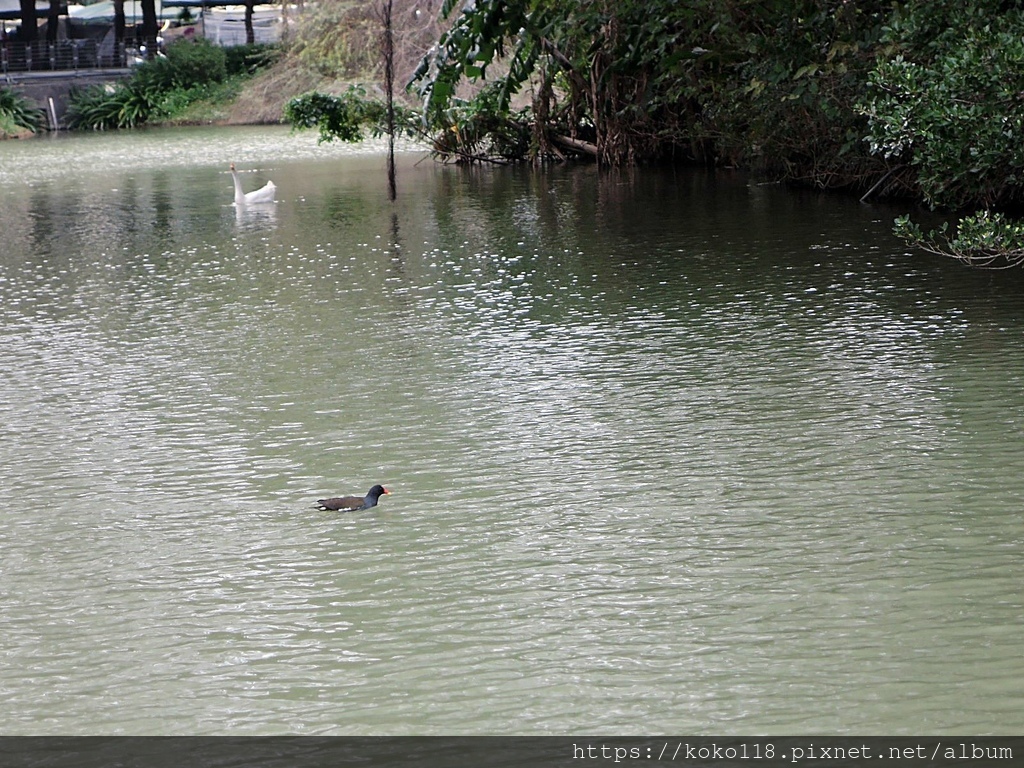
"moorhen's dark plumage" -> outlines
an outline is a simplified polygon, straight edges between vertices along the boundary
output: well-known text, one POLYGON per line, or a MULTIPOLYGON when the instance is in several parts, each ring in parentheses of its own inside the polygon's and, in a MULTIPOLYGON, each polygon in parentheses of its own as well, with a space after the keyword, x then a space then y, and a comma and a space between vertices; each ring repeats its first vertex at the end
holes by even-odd
POLYGON ((376 506, 381 495, 387 495, 391 492, 378 483, 370 489, 365 497, 353 496, 330 498, 318 500, 317 504, 321 510, 338 511, 344 511, 368 509, 376 506))

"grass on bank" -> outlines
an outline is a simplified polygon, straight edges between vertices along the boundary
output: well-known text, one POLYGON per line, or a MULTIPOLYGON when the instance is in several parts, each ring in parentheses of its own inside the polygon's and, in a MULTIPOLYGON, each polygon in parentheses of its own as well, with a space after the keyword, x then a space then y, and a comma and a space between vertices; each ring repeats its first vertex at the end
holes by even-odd
POLYGON ((247 81, 273 61, 277 54, 276 46, 256 45, 221 48, 202 38, 192 41, 183 40, 168 46, 166 56, 142 63, 129 79, 115 85, 94 86, 72 93, 68 114, 69 127, 76 129, 132 128, 145 124, 191 124, 225 121, 229 105, 238 97, 247 81))

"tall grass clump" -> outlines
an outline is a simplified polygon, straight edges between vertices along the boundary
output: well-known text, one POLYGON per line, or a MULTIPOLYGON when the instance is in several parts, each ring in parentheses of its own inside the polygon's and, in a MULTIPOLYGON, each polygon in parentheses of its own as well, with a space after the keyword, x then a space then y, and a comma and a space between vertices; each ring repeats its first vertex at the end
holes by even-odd
POLYGON ((21 94, 10 89, 0 88, 0 138, 22 136, 40 131, 43 126, 43 114, 30 100, 21 94))

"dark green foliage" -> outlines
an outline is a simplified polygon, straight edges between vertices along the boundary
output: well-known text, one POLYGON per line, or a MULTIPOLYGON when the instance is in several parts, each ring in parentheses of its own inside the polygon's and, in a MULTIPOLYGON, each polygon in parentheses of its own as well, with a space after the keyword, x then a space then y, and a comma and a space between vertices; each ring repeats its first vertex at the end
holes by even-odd
POLYGON ((442 159, 454 158, 465 161, 501 158, 523 158, 531 151, 532 134, 528 110, 510 111, 504 105, 504 95, 495 83, 484 88, 476 98, 470 101, 456 101, 447 109, 435 114, 432 124, 433 130, 432 142, 435 153, 442 159))
POLYGON ((68 125, 73 128, 88 128, 99 129, 135 127, 147 121, 155 113, 156 103, 152 100, 160 96, 159 92, 136 87, 130 83, 116 86, 105 86, 99 85, 72 92, 67 115, 68 125))
POLYGON ((156 59, 141 66, 140 70, 152 65, 163 65, 162 69, 166 70, 166 80, 174 87, 186 88, 207 83, 223 81, 228 75, 226 50, 202 38, 191 41, 183 40, 167 47, 165 60, 156 59))
POLYGON ((992 0, 916 2, 902 3, 893 13, 885 32, 889 55, 879 60, 870 75, 868 95, 860 109, 869 119, 868 140, 874 153, 904 165, 923 198, 933 206, 950 209, 983 208, 973 215, 962 217, 957 225, 925 233, 905 217, 897 220, 895 233, 913 245, 978 266, 1018 265, 1024 262, 1024 227, 992 209, 1018 209, 1024 201, 1024 13, 1017 5, 992 0))
POLYGON ((550 155, 559 135, 593 144, 599 160, 610 165, 681 155, 704 161, 756 165, 776 177, 799 179, 822 186, 862 185, 885 170, 883 161, 871 158, 860 141, 866 120, 852 108, 862 96, 888 2, 821 0, 722 3, 711 0, 474 0, 455 13, 455 0, 447 0, 442 10, 453 15, 451 26, 411 79, 422 97, 429 120, 442 122, 446 111, 459 104, 456 92, 461 81, 484 79, 501 60, 502 72, 491 80, 494 91, 485 95, 496 112, 510 112, 515 96, 531 85, 534 126, 533 154, 550 155))
POLYGON ((43 113, 31 103, 32 102, 21 94, 11 89, 0 88, 0 134, 8 129, 12 132, 21 128, 35 133, 43 128, 43 113))
POLYGON ((869 118, 869 140, 874 151, 912 166, 924 198, 935 206, 956 208, 968 205, 1004 205, 1024 202, 1022 175, 1024 163, 1024 11, 1010 8, 997 15, 979 14, 979 7, 952 6, 945 9, 951 31, 929 29, 944 4, 937 4, 918 14, 898 17, 889 31, 898 55, 880 62, 871 74, 869 97, 862 110, 869 118))
POLYGON ((352 88, 343 96, 334 96, 316 92, 308 93, 293 99, 285 106, 285 118, 294 128, 303 129, 318 127, 320 133, 319 142, 330 142, 336 139, 346 142, 357 142, 363 139, 363 127, 370 119, 371 104, 365 99, 365 90, 352 88))
MULTIPOLYGON (((821 187, 863 186, 884 171, 884 164, 871 157, 862 139, 867 121, 854 108, 865 89, 866 77, 879 46, 886 4, 875 2, 762 3, 733 22, 734 39, 722 46, 730 54, 723 69, 711 75, 720 82, 714 92, 699 86, 694 94, 701 106, 702 124, 711 127, 708 137, 717 156, 759 169, 770 177, 801 181, 821 187)), ((712 39, 702 47, 709 48, 717 43, 712 39)))
MULTIPOLYGON (((319 142, 339 140, 347 142, 358 142, 364 138, 364 128, 369 128, 373 136, 383 135, 386 112, 386 107, 383 101, 368 98, 365 89, 352 85, 343 95, 335 96, 314 91, 292 99, 285 107, 285 119, 296 129, 319 128, 319 142)), ((420 117, 411 111, 396 106, 396 124, 398 132, 408 135, 420 135, 420 117)))
POLYGON ((193 42, 182 40, 168 47, 165 56, 146 61, 135 69, 129 85, 153 104, 159 104, 163 94, 176 89, 187 89, 213 82, 222 82, 227 75, 225 50, 201 38, 193 42))
POLYGON ((970 266, 990 268, 1004 268, 1024 265, 1024 223, 1007 218, 1004 214, 981 211, 961 219, 955 232, 950 234, 948 224, 943 224, 939 229, 926 233, 906 216, 900 217, 895 221, 895 233, 908 242, 929 252, 955 258, 970 266))
POLYGON ((275 62, 279 58, 280 48, 275 44, 254 43, 221 49, 225 55, 226 76, 251 75, 275 62))
MULTIPOLYGON (((463 10, 453 21, 451 28, 443 34, 433 54, 425 58, 411 81, 419 84, 429 118, 436 118, 447 108, 454 97, 456 86, 463 77, 475 79, 484 77, 488 66, 497 58, 506 56, 506 43, 512 40, 512 49, 509 53, 508 74, 498 80, 497 105, 499 109, 507 109, 512 96, 533 73, 540 51, 540 41, 546 21, 545 9, 541 5, 519 0, 500 2, 488 0, 481 3, 467 2, 463 10)), ((455 0, 445 0, 441 14, 446 17, 454 11, 455 0)))

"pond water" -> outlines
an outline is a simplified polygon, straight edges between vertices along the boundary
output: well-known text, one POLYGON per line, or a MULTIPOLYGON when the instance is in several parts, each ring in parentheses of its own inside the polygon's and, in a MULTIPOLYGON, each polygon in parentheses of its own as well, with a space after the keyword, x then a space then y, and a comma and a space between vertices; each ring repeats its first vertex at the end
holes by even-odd
POLYGON ((906 249, 890 235, 895 209, 753 183, 741 175, 677 169, 602 174, 591 168, 514 169, 441 167, 414 150, 399 154, 399 202, 387 202, 380 147, 317 146, 313 136, 266 128, 164 130, 0 143, 0 580, 2 732, 9 734, 1019 733, 1024 726, 1024 276, 976 271, 906 249), (393 491, 372 511, 344 514, 315 510, 318 497, 364 492, 378 481, 393 491), (234 161, 248 190, 274 179, 278 203, 236 211, 226 165, 234 161))

